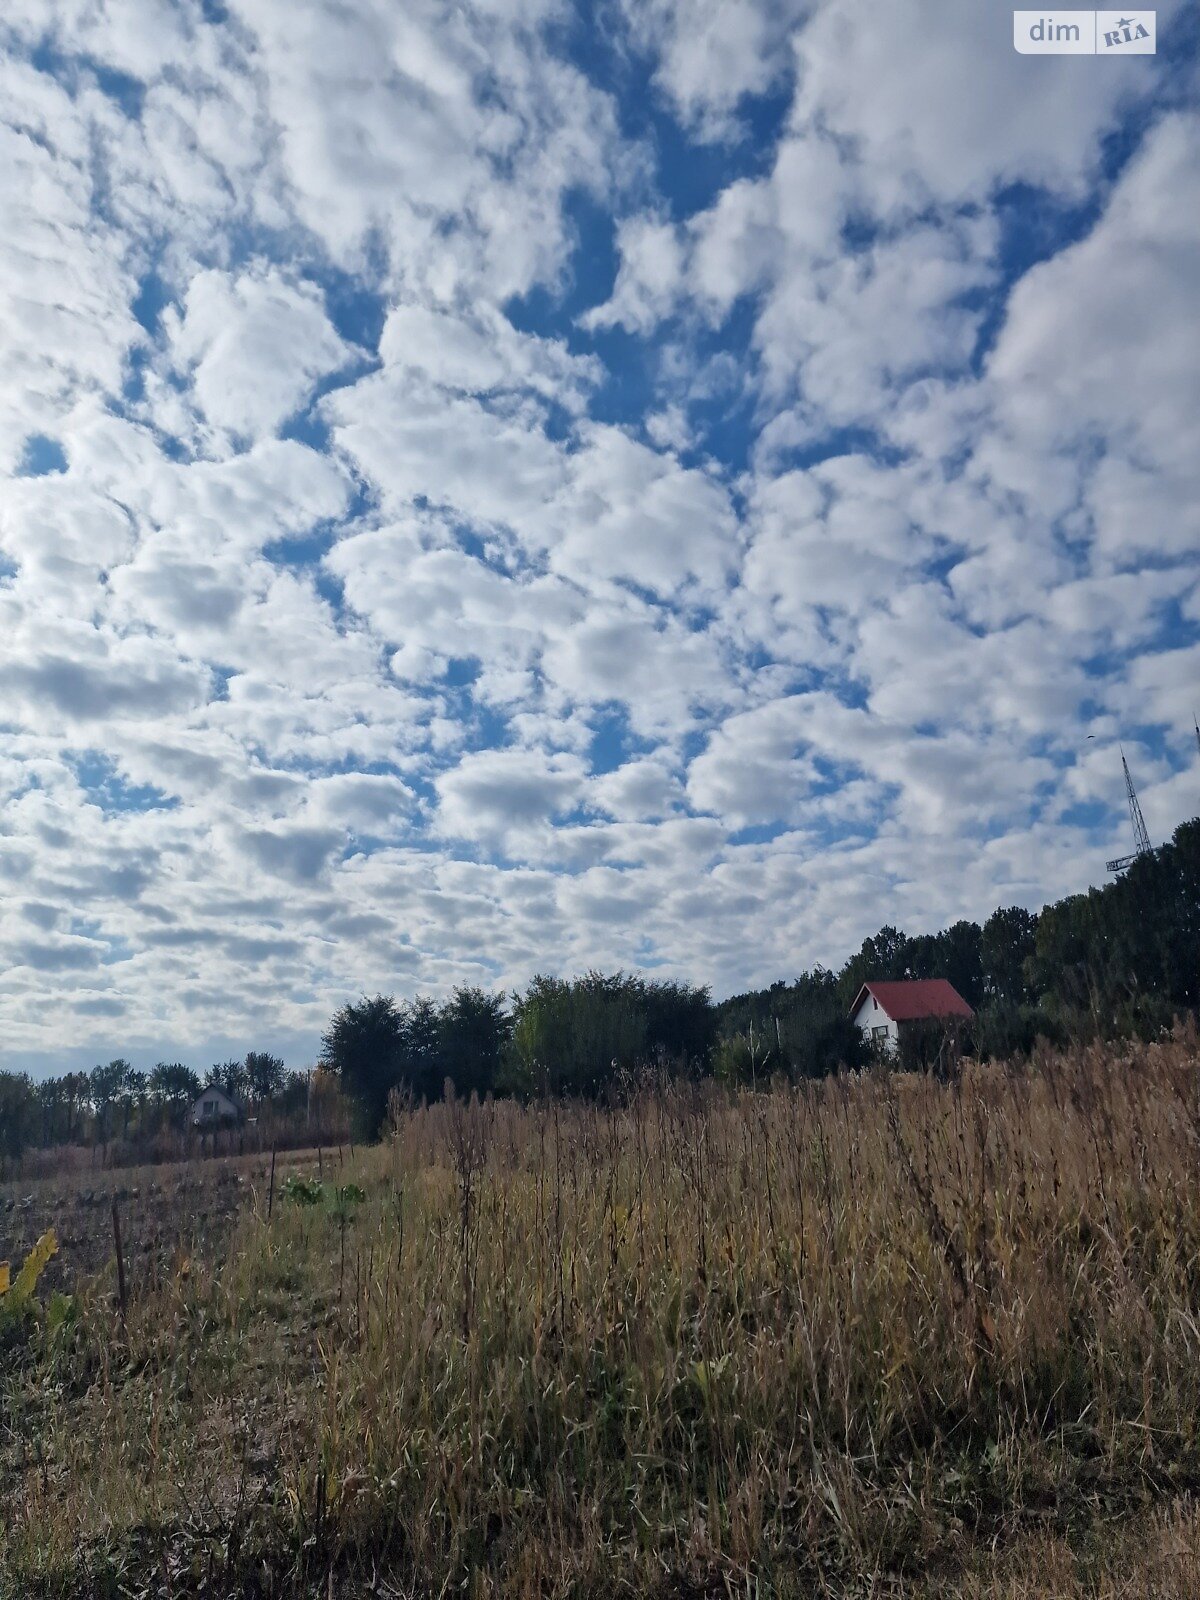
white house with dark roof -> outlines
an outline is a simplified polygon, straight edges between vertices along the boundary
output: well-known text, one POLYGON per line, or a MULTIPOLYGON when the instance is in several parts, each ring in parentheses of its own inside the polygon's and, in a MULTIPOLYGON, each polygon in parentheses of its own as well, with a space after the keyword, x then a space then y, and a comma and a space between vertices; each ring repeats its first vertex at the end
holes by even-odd
POLYGON ((194 1126, 205 1129, 240 1122, 244 1119, 241 1106, 219 1085, 214 1084, 206 1087, 191 1108, 190 1120, 194 1126))

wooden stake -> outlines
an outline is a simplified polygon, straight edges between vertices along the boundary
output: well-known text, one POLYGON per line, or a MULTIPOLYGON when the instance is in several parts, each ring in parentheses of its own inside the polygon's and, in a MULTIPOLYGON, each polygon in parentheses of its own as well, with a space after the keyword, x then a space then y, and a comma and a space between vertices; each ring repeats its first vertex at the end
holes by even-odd
POLYGON ((118 1281, 119 1306, 123 1324, 126 1320, 127 1306, 126 1284, 118 1206, 115 1196, 112 1202, 112 1217, 116 1254, 118 1281))
POLYGON ((275 1188, 276 1147, 273 1142, 271 1156, 270 1181, 268 1204, 268 1215, 267 1219, 270 1223, 272 1213, 275 1188))

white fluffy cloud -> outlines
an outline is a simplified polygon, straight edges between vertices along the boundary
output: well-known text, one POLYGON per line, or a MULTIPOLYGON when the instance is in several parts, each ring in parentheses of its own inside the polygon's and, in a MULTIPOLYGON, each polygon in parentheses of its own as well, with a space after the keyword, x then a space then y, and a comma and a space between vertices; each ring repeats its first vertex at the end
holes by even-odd
POLYGON ((654 57, 654 81, 688 128, 702 139, 730 139, 741 134, 736 115, 743 97, 764 94, 788 74, 788 31, 807 9, 797 0, 658 0, 623 0, 623 9, 637 45, 654 57))
POLYGON ((544 825, 572 810, 582 795, 585 775, 582 763, 569 754, 549 755, 533 750, 491 750, 464 755, 457 765, 438 778, 438 829, 448 836, 498 847, 508 854, 533 852, 544 825))
POLYGON ((360 0, 351 8, 320 0, 289 8, 269 0, 238 0, 230 9, 251 35, 286 179, 300 219, 347 267, 365 267, 374 243, 383 244, 395 277, 440 303, 482 289, 497 301, 559 275, 571 240, 561 201, 573 185, 605 192, 621 159, 612 104, 577 70, 549 52, 542 27, 553 8, 534 0, 519 4, 465 6, 450 14, 431 2, 396 7, 385 0, 360 0))
POLYGON ((1185 332, 1194 313, 1194 265, 1200 241, 1200 124, 1194 116, 1174 115, 1155 129, 1114 191, 1104 216, 1088 238, 1031 271, 1014 290, 1006 323, 989 364, 1002 430, 999 450, 1032 468, 1069 452, 1080 461, 1079 492, 1092 517, 1102 557, 1117 566, 1141 554, 1187 555, 1200 549, 1200 366, 1185 332))
POLYGON ((678 228, 670 221, 648 216, 634 216, 619 224, 616 241, 621 261, 610 301, 587 312, 581 322, 589 329, 620 326, 635 332, 647 332, 672 311, 679 299, 685 283, 685 247, 678 228))
POLYGON ((359 468, 380 486, 389 509, 402 510, 419 501, 439 505, 450 518, 486 534, 511 534, 526 558, 583 587, 623 581, 667 598, 690 587, 710 591, 723 586, 736 558, 736 528, 727 488, 713 472, 682 466, 671 454, 650 449, 619 427, 580 421, 571 440, 551 438, 543 411, 519 397, 497 403, 461 391, 456 380, 465 374, 454 353, 450 381, 424 386, 405 369, 389 366, 349 389, 338 390, 326 404, 337 438, 359 468))
POLYGON ((108 394, 120 388, 127 351, 141 333, 129 307, 135 288, 118 242, 92 226, 95 181, 91 170, 88 115, 50 78, 21 60, 0 60, 0 95, 5 109, 0 125, 0 237, 8 242, 0 267, 0 321, 6 330, 0 349, 0 469, 15 470, 29 435, 54 432, 60 417, 81 394, 108 394))
POLYGON ((188 284, 181 314, 169 316, 167 330, 171 363, 190 388, 196 404, 209 426, 251 439, 272 435, 303 404, 318 379, 344 365, 352 353, 330 324, 318 292, 312 285, 290 284, 277 270, 267 267, 234 277, 210 270, 197 273, 188 284))
MULTIPOLYGON (((517 983, 539 968, 654 963, 728 990, 839 957, 884 919, 921 927, 1082 887, 1123 840, 1117 740, 1125 739, 1156 837, 1194 806, 1200 774, 1187 718, 1200 622, 1200 365, 1189 337, 1200 210, 1200 133, 1164 61, 1030 61, 1012 52, 1006 13, 913 0, 622 4, 608 16, 611 83, 570 42, 589 19, 548 0, 478 0, 457 8, 367 0, 233 0, 223 9, 145 0, 13 0, 0 23, 0 545, 0 1003, 7 1060, 50 1067, 106 1051, 178 1055, 272 1041, 299 1062, 347 993, 517 983), (650 78, 654 117, 628 99, 629 65, 650 78)), ((1159 8, 1164 57, 1178 17, 1159 8)))

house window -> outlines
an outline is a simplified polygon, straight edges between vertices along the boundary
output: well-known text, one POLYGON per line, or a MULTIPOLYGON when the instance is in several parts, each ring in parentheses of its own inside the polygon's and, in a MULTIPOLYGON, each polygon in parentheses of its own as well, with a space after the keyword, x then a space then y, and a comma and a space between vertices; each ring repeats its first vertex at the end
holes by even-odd
POLYGON ((877 1011, 878 1007, 878 1002, 876 998, 872 995, 872 1009, 877 1011))
POLYGON ((875 1039, 882 1039, 887 1037, 888 1031, 886 1024, 881 1026, 873 1026, 871 1030, 871 1036, 875 1039))

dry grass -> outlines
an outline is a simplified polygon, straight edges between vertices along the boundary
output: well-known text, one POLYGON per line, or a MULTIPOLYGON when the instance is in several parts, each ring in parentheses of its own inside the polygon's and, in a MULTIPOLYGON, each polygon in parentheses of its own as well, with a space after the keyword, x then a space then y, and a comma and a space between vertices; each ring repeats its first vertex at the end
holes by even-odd
POLYGON ((91 1292, 71 1337, 41 1352, 7 1357, 0 1445, 0 1594, 794 1595, 1158 1596, 1200 1594, 1198 1399, 1200 1395, 1200 1055, 1193 1035, 1122 1056, 1100 1050, 1038 1060, 1031 1069, 971 1071, 961 1085, 872 1076, 731 1096, 711 1086, 640 1091, 622 1108, 456 1104, 398 1114, 393 1138, 337 1174, 367 1190, 351 1220, 281 1202, 251 1197, 220 1269, 178 1271, 135 1297, 122 1327, 106 1280, 91 1292))

